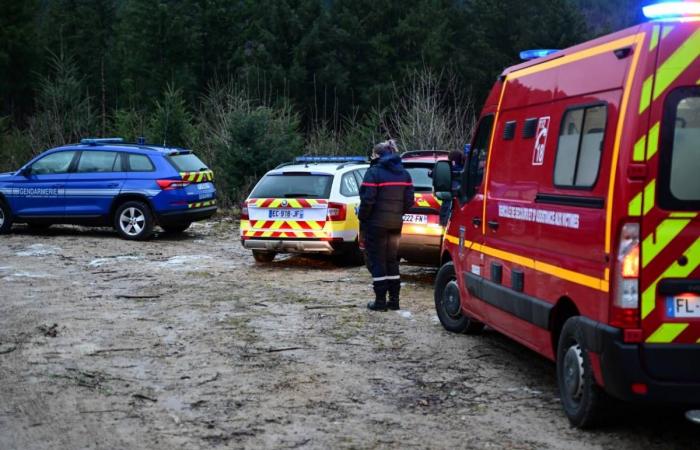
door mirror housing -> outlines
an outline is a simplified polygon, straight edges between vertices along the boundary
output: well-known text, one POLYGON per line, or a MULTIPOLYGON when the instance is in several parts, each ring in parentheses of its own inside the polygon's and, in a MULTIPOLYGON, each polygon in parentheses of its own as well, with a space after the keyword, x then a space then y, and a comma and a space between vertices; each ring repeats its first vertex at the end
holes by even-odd
POLYGON ((451 193, 452 189, 452 174, 450 164, 448 161, 439 161, 435 163, 432 173, 433 183, 433 188, 434 192, 444 192, 451 193))
POLYGON ((29 177, 31 175, 32 169, 31 171, 31 166, 24 166, 26 167, 21 168, 18 174, 25 177, 29 177))

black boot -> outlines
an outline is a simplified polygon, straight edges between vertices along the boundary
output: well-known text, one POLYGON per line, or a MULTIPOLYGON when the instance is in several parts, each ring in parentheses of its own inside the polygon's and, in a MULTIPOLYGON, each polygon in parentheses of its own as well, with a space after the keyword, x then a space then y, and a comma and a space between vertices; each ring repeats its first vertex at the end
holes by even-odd
POLYGON ((374 282, 375 300, 369 302, 367 306, 369 310, 378 311, 387 311, 386 295, 387 291, 386 281, 381 281, 379 282, 374 282))
POLYGON ((389 300, 387 304, 388 309, 393 310, 399 310, 400 308, 399 302, 400 284, 400 280, 389 280, 388 290, 389 296, 389 300))

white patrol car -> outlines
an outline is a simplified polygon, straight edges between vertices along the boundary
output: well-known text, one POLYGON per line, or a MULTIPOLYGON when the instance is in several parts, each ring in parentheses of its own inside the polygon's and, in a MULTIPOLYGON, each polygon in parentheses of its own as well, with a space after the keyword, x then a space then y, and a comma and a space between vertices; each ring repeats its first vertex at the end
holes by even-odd
POLYGON ((277 253, 316 253, 334 255, 337 263, 362 263, 362 255, 358 246, 359 226, 357 211, 360 202, 359 189, 368 166, 366 157, 351 157, 299 157, 292 163, 285 163, 270 171, 259 181, 242 207, 240 231, 243 247, 252 250, 255 260, 259 262, 271 262, 277 253))

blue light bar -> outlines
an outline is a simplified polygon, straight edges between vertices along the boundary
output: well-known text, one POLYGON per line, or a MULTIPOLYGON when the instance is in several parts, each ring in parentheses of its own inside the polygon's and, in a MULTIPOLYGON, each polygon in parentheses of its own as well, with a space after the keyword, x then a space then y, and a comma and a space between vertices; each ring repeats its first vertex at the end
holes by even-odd
POLYGON ((87 138, 85 139, 81 139, 80 143, 87 145, 94 145, 115 144, 124 143, 124 138, 87 138))
POLYGON ((644 16, 649 19, 655 19, 674 18, 692 16, 700 16, 700 3, 696 2, 672 1, 668 2, 662 2, 646 6, 642 8, 644 16))
POLYGON ((521 51, 519 55, 521 60, 526 61, 547 56, 560 50, 556 49, 534 49, 530 50, 521 51))
POLYGON ((296 157, 294 161, 298 163, 333 163, 356 162, 367 162, 367 157, 363 156, 299 156, 301 157, 296 157))

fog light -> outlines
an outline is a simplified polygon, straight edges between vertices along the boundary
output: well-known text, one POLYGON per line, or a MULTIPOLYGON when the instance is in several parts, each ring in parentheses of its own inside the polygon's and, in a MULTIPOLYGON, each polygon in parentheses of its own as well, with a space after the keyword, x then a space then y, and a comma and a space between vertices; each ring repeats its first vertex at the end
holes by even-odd
POLYGON ((634 394, 642 395, 646 395, 648 392, 648 387, 646 384, 642 383, 636 383, 632 384, 631 389, 634 394))

